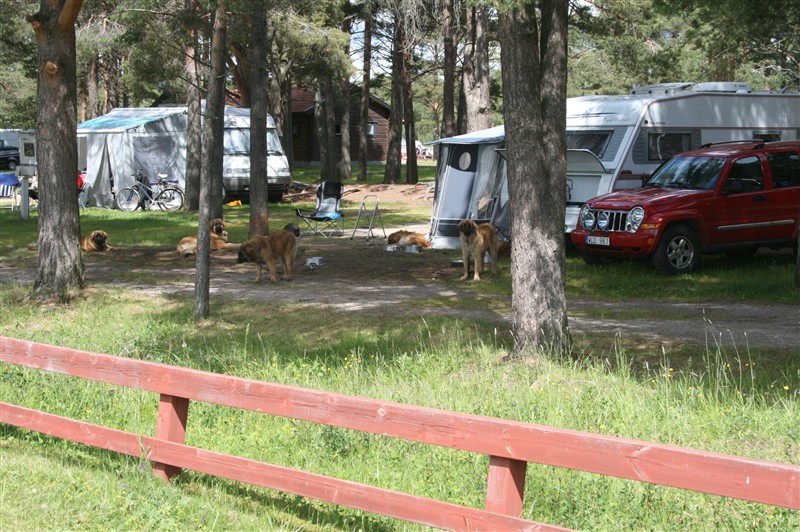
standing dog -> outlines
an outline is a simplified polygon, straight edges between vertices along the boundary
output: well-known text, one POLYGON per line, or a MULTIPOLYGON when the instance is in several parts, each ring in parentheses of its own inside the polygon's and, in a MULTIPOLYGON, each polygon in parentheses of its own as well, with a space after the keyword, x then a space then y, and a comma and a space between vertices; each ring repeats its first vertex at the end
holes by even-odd
MULTIPOLYGON (((240 249, 238 244, 228 242, 227 225, 223 220, 218 218, 211 221, 210 248, 211 252, 217 251, 236 250, 240 249)), ((196 254, 197 240, 196 235, 182 238, 176 248, 179 253, 185 257, 196 254)))
POLYGON ((480 274, 482 267, 485 253, 488 251, 491 258, 491 271, 496 273, 496 269, 498 250, 498 243, 495 228, 490 224, 477 224, 472 220, 465 219, 460 221, 457 226, 459 230, 464 272, 459 280, 465 280, 469 277, 470 257, 474 263, 474 280, 480 280, 480 274))
POLYGON ((271 282, 277 282, 276 259, 281 261, 284 273, 282 278, 287 281, 292 280, 294 261, 297 248, 295 235, 290 230, 281 230, 266 236, 256 236, 243 243, 238 254, 237 263, 252 262, 256 264, 257 270, 256 283, 261 280, 263 266, 266 262, 269 269, 271 282))
POLYGON ((101 230, 94 230, 88 235, 81 237, 80 242, 80 246, 83 251, 88 252, 98 251, 103 252, 107 251, 111 249, 107 244, 108 234, 101 230))

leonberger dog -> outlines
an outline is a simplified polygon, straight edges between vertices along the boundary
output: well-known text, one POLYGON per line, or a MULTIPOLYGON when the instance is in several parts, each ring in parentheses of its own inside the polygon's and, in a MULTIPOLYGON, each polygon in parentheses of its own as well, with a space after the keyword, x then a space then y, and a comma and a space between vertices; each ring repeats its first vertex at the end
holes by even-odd
MULTIPOLYGON (((241 245, 228 242, 227 223, 218 218, 211 221, 210 246, 210 251, 231 251, 238 250, 241 245)), ((177 251, 184 257, 196 254, 197 240, 197 236, 189 236, 183 238, 176 247, 177 251)))
POLYGON ((297 251, 296 238, 291 230, 281 230, 266 236, 255 236, 242 244, 238 254, 237 263, 252 262, 256 264, 257 269, 256 282, 261 281, 263 264, 267 264, 269 270, 271 282, 276 283, 277 279, 276 265, 279 260, 283 266, 283 274, 282 279, 288 281, 292 279, 295 256, 297 251))
POLYGON ((96 252, 94 251, 104 252, 111 249, 107 243, 108 235, 105 231, 99 230, 94 230, 88 235, 81 237, 80 244, 81 249, 86 252, 96 252))
POLYGON ((491 272, 496 272, 498 249, 498 242, 495 228, 490 224, 477 224, 472 220, 465 219, 460 221, 457 226, 460 234, 460 243, 462 251, 463 265, 463 274, 459 280, 466 280, 469 276, 471 258, 474 264, 474 280, 479 281, 485 254, 488 252, 491 259, 491 272))
POLYGON ((387 238, 388 244, 396 244, 403 246, 416 245, 420 247, 427 248, 431 246, 430 242, 422 234, 405 230, 401 230, 390 234, 387 238))

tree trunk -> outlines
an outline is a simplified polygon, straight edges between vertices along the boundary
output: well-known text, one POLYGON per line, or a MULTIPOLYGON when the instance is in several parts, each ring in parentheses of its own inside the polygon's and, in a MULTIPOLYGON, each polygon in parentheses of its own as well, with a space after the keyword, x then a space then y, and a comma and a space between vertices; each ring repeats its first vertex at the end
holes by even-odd
POLYGON ((213 18, 211 54, 211 69, 203 128, 203 162, 200 181, 199 212, 197 239, 196 270, 194 313, 195 319, 206 319, 209 315, 210 261, 210 224, 212 219, 222 218, 221 199, 221 180, 223 165, 224 102, 224 83, 225 71, 224 62, 226 43, 226 16, 224 0, 217 0, 213 18), (215 193, 219 198, 219 210, 212 204, 215 193))
POLYGON ((410 62, 411 48, 407 38, 407 33, 404 32, 402 51, 401 73, 400 75, 403 93, 403 112, 406 134, 405 134, 407 150, 406 171, 406 184, 415 184, 419 181, 418 174, 418 168, 416 154, 416 140, 412 85, 410 73, 410 62))
POLYGON ((368 159, 368 136, 371 68, 372 38, 372 22, 373 20, 371 6, 370 2, 365 2, 364 25, 364 41, 361 98, 360 115, 359 140, 359 153, 358 176, 357 180, 362 183, 367 181, 368 159))
POLYGON ((469 42, 465 49, 465 53, 463 73, 464 109, 464 132, 478 131, 489 127, 490 107, 489 78, 488 35, 488 15, 486 6, 478 6, 468 9, 468 19, 469 42))
MULTIPOLYGON (((344 75, 341 80, 341 92, 340 99, 342 111, 340 127, 341 159, 339 163, 339 172, 340 180, 344 181, 349 179, 352 173, 351 160, 350 125, 351 96, 349 75, 344 75)), ((352 19, 348 17, 343 24, 342 31, 350 35, 351 33, 351 23, 352 19)), ((349 45, 345 49, 345 53, 348 57, 350 53, 349 45)))
POLYGON ((402 65, 402 52, 401 48, 404 41, 404 32, 401 20, 396 17, 395 24, 395 33, 393 41, 392 60, 391 105, 389 121, 388 150, 383 183, 390 184, 400 183, 401 171, 401 147, 403 110, 401 73, 402 65))
POLYGON ((560 0, 542 0, 539 4, 541 15, 541 34, 538 28, 535 4, 526 4, 519 8, 501 13, 499 18, 509 190, 511 205, 512 259, 512 323, 516 354, 532 353, 541 348, 559 354, 570 347, 565 294, 564 227, 566 192, 566 142, 565 138, 567 3, 560 0))
POLYGON ((322 107, 326 132, 328 158, 325 167, 325 180, 330 181, 341 181, 338 157, 340 152, 336 148, 336 121, 335 108, 336 96, 333 81, 330 77, 326 76, 321 81, 320 86, 322 91, 323 103, 322 107))
POLYGON ((55 297, 68 298, 70 291, 84 287, 84 267, 79 246, 80 232, 77 181, 78 162, 77 158, 76 113, 77 100, 75 30, 74 25, 82 5, 81 0, 69 0, 57 2, 41 0, 39 12, 27 18, 35 32, 38 45, 37 63, 38 67, 38 112, 37 116, 39 193, 39 224, 37 270, 33 290, 33 297, 44 299, 55 297))
POLYGON ((187 88, 187 142, 185 180, 185 190, 186 210, 194 212, 198 211, 199 207, 201 165, 202 159, 202 136, 201 95, 199 65, 197 57, 197 44, 195 38, 195 47, 186 47, 185 62, 185 68, 188 81, 187 88))
POLYGON ((87 82, 87 115, 89 119, 97 117, 99 108, 98 101, 98 64, 97 57, 93 56, 89 63, 87 82))
POLYGON ((266 65, 266 16, 262 5, 255 3, 250 14, 252 27, 251 38, 251 72, 249 78, 253 82, 249 92, 251 103, 250 183, 250 205, 249 236, 269 235, 269 220, 267 178, 267 122, 266 118, 268 113, 267 96, 268 85, 266 65))
POLYGON ((317 79, 315 84, 314 103, 314 121, 316 130, 320 161, 320 171, 321 179, 325 181, 330 179, 330 161, 331 157, 328 151, 329 144, 328 139, 329 132, 326 126, 326 118, 324 108, 325 103, 321 88, 322 80, 317 79))
POLYGON ((454 0, 444 0, 443 6, 444 55, 443 74, 443 104, 442 119, 443 123, 442 138, 448 138, 456 135, 455 106, 455 91, 456 53, 455 25, 454 0))

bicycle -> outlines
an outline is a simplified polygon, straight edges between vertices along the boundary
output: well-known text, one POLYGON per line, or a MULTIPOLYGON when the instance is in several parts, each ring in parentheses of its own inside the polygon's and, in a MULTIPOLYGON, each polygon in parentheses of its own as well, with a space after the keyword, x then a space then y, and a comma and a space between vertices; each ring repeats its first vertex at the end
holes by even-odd
POLYGON ((179 210, 183 206, 184 200, 184 192, 176 185, 177 181, 168 180, 164 174, 158 174, 158 182, 150 183, 146 174, 140 169, 133 176, 136 181, 134 185, 124 188, 116 194, 116 204, 120 210, 131 212, 139 208, 146 209, 148 201, 156 205, 162 210, 171 212, 179 210))

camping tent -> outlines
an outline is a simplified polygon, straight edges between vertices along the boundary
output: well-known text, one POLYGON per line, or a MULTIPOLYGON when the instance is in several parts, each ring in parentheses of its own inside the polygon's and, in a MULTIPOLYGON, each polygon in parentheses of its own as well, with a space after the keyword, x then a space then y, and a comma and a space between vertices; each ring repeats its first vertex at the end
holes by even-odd
POLYGON ((439 149, 431 223, 430 238, 433 248, 444 249, 458 248, 460 244, 457 225, 460 220, 467 218, 481 222, 490 222, 497 228, 501 238, 509 238, 508 195, 504 154, 504 125, 435 141, 430 144, 439 144, 439 149))
POLYGON ((102 116, 78 124, 79 168, 86 168, 86 181, 90 186, 88 198, 89 206, 111 207, 113 203, 112 189, 119 190, 134 183, 133 174, 141 168, 153 181, 159 173, 167 174, 171 179, 178 179, 182 188, 184 184, 185 172, 187 119, 185 107, 157 107, 153 108, 117 108, 102 116))

